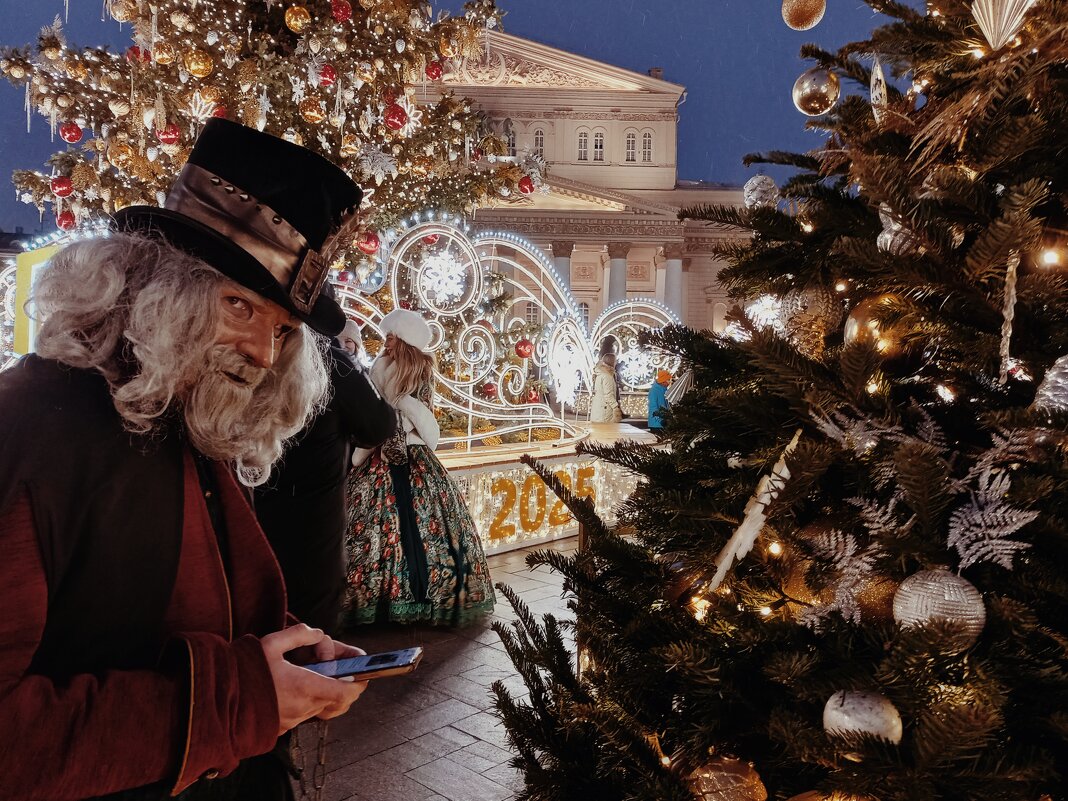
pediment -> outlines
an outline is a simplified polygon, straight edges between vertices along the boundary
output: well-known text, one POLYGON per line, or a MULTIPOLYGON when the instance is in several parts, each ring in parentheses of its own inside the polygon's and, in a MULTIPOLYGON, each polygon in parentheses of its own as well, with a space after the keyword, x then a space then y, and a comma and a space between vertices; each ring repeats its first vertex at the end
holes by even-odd
POLYGON ((487 31, 481 59, 466 59, 444 77, 445 84, 455 87, 514 87, 648 93, 681 96, 685 87, 561 50, 530 40, 497 31, 487 31))

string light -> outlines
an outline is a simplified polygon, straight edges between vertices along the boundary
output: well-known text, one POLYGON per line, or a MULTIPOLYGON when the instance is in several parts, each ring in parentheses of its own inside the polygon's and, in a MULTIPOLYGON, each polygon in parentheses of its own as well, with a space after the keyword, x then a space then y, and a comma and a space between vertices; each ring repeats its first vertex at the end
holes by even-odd
POLYGON ((773 556, 778 556, 782 554, 784 550, 782 544, 778 542, 772 542, 768 547, 768 552, 773 556))

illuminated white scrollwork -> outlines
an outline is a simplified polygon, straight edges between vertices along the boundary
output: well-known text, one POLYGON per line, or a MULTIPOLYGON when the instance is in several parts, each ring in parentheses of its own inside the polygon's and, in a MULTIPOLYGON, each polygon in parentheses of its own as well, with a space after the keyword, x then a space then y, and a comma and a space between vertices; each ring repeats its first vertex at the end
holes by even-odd
POLYGON ((0 271, 0 299, 3 305, 3 315, 0 321, 0 371, 14 364, 18 357, 14 352, 14 332, 16 316, 16 268, 14 264, 0 271))
POLYGON ((367 280, 337 287, 348 315, 370 332, 381 334, 379 326, 384 313, 369 294, 386 285, 392 304, 418 309, 427 319, 434 334, 430 348, 437 357, 435 406, 468 420, 466 433, 443 431, 442 444, 466 446, 491 436, 516 442, 538 431, 569 442, 582 436, 571 420, 576 399, 589 390, 599 339, 612 335, 628 349, 624 391, 637 392, 648 388, 656 369, 664 366, 677 367, 677 358, 639 348, 637 336, 642 329, 680 322, 668 309, 650 299, 614 305, 599 318, 590 336, 577 303, 546 255, 529 241, 510 233, 490 232, 474 235, 460 217, 425 213, 384 234, 378 259, 367 280), (533 387, 548 386, 548 398, 533 387), (483 421, 481 430, 472 422, 483 421))
POLYGON ((622 393, 645 394, 651 386, 659 370, 666 370, 674 374, 678 370, 681 360, 675 355, 639 345, 639 335, 642 331, 682 324, 677 316, 665 306, 652 299, 634 299, 614 304, 605 309, 592 325, 591 340, 599 353, 606 340, 614 341, 622 393))

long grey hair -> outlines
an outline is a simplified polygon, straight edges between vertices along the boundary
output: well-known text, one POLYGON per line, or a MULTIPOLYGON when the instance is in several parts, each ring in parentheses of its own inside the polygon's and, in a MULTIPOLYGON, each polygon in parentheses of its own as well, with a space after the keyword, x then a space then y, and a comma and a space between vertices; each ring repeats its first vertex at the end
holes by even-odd
POLYGON ((302 326, 289 334, 272 369, 249 366, 234 349, 216 345, 220 289, 230 280, 203 262, 163 242, 139 236, 115 235, 107 238, 71 244, 53 257, 34 283, 30 304, 40 324, 35 345, 38 354, 75 367, 98 370, 107 379, 115 406, 128 430, 145 436, 160 433, 176 411, 182 415, 192 445, 211 458, 232 462, 242 483, 253 487, 266 481, 273 463, 280 457, 286 440, 301 430, 326 402, 329 383, 323 356, 326 340, 302 326), (223 376, 224 369, 247 380, 241 386, 223 376))

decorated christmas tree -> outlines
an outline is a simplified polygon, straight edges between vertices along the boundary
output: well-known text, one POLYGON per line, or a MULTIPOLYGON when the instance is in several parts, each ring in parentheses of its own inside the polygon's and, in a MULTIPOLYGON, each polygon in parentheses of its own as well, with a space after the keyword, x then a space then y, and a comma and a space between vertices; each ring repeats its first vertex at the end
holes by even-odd
POLYGON ((225 116, 310 147, 349 171, 368 192, 365 229, 358 242, 360 252, 374 256, 383 230, 407 215, 430 208, 459 212, 486 198, 516 198, 534 191, 541 177, 512 162, 492 159, 504 151, 504 143, 489 133, 482 116, 468 100, 442 90, 440 80, 464 58, 481 58, 484 31, 499 24, 501 14, 491 0, 471 0, 460 17, 436 16, 428 4, 412 0, 300 0, 296 2, 217 0, 184 1, 106 0, 105 9, 115 20, 132 25, 132 45, 123 53, 68 46, 60 19, 42 30, 36 46, 0 52, 0 69, 11 82, 25 87, 27 117, 38 111, 68 147, 52 157, 47 171, 20 170, 13 178, 22 199, 43 209, 51 205, 59 228, 70 228, 127 205, 159 202, 179 171, 202 124, 211 116, 225 116))
POLYGON ((606 529, 583 504, 567 499, 588 531, 588 546, 571 559, 545 552, 530 560, 559 568, 573 597, 578 666, 569 646, 570 622, 534 619, 519 605, 519 623, 498 629, 530 692, 520 699, 498 686, 498 705, 527 781, 521 799, 741 801, 745 799, 1023 801, 1063 797, 1068 775, 1068 316, 1068 3, 1045 0, 937 0, 923 12, 890 0, 867 1, 895 21, 835 53, 805 47, 815 66, 798 81, 793 100, 827 135, 826 146, 808 154, 771 153, 751 160, 798 168, 780 190, 764 175, 746 186, 746 208, 704 207, 684 215, 749 230, 753 237, 722 252, 731 265, 719 274, 740 307, 726 336, 667 329, 652 342, 681 355, 692 373, 692 389, 668 412, 668 448, 588 449, 641 475, 644 482, 622 510, 618 528, 606 529))

